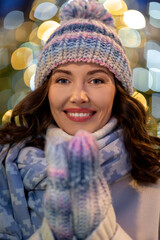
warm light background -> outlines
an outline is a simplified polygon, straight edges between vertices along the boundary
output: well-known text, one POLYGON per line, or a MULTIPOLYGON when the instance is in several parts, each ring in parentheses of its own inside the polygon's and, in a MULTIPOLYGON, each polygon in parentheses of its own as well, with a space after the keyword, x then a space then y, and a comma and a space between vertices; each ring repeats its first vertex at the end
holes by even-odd
MULTIPOLYGON (((28 92, 34 90, 34 77, 36 66, 38 56, 50 34, 56 29, 59 24, 58 14, 60 6, 66 1, 63 0, 1 0, 0 5, 0 125, 9 121, 13 108, 19 101, 25 97, 28 92)), ((160 4, 159 0, 155 1, 139 0, 99 0, 112 15, 114 19, 116 30, 125 46, 127 55, 130 61, 133 72, 133 84, 135 88, 134 97, 139 99, 144 105, 148 114, 148 131, 154 135, 160 136, 160 4)))

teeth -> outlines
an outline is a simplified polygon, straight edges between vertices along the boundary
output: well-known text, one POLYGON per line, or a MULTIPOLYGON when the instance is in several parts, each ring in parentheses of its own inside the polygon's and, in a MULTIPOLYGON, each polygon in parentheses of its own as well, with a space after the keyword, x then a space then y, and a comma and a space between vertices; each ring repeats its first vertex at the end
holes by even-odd
POLYGON ((71 116, 76 117, 87 117, 91 115, 91 113, 67 113, 71 116))

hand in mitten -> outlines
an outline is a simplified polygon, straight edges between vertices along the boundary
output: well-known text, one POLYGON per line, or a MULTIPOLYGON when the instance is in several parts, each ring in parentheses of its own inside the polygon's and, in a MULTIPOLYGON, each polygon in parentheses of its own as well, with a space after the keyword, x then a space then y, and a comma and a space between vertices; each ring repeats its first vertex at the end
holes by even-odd
POLYGON ((59 240, 67 240, 72 239, 73 233, 72 229, 71 216, 71 206, 68 177, 69 178, 67 159, 66 161, 67 153, 67 143, 56 137, 48 137, 46 145, 46 158, 48 162, 48 183, 46 192, 44 198, 44 213, 50 227, 52 231, 54 236, 59 240))
MULTIPOLYGON (((108 210, 111 205, 111 198, 109 190, 107 183, 102 174, 99 166, 98 159, 98 149, 95 140, 92 135, 84 131, 79 131, 73 138, 69 143, 68 150, 68 160, 69 174, 70 190, 72 206, 73 221, 73 225, 74 235, 79 239, 84 239, 87 237, 95 230, 108 214, 108 210)), ((115 217, 112 221, 111 226, 108 227, 109 233, 108 238, 105 238, 106 240, 111 238, 115 232, 116 224, 115 217)))

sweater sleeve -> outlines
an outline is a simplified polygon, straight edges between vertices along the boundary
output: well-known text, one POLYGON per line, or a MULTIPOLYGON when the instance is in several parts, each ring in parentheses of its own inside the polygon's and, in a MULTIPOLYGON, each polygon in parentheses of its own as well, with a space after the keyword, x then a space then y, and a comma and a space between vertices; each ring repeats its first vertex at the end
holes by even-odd
POLYGON ((39 230, 34 233, 28 240, 55 240, 55 239, 52 232, 51 231, 48 225, 46 218, 44 216, 42 224, 39 230))
POLYGON ((105 218, 95 230, 86 240, 121 240, 132 240, 132 238, 122 229, 118 223, 117 222, 116 226, 113 224, 116 220, 116 218, 112 204, 109 209, 106 217, 105 218))

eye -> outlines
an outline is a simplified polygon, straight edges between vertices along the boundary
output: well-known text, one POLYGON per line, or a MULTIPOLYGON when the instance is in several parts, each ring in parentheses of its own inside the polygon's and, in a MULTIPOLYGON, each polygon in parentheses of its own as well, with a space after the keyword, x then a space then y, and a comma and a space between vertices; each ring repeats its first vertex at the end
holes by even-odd
POLYGON ((70 81, 64 78, 59 78, 61 79, 57 79, 56 82, 56 83, 63 84, 68 84, 69 82, 70 81))
POLYGON ((92 84, 103 84, 104 82, 104 80, 100 79, 96 78, 98 79, 94 79, 89 82, 92 84))

